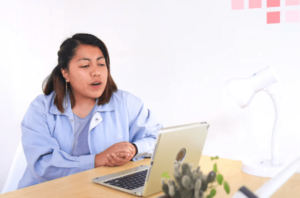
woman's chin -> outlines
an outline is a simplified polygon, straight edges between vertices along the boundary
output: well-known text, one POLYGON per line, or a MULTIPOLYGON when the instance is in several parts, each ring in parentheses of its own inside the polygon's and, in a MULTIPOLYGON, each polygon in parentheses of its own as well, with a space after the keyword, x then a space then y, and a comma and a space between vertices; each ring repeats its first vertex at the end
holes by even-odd
POLYGON ((97 98, 101 97, 101 96, 103 93, 103 91, 98 92, 90 93, 89 96, 91 98, 97 99, 97 98))

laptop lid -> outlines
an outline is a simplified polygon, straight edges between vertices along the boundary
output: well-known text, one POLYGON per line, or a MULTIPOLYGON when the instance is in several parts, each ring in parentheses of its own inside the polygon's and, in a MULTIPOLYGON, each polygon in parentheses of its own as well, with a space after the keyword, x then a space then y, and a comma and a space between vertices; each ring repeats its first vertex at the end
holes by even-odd
POLYGON ((162 177, 167 175, 174 180, 173 171, 173 165, 176 159, 177 160, 187 163, 192 163, 194 167, 198 166, 202 153, 208 130, 209 124, 205 122, 201 122, 203 123, 198 123, 179 126, 165 128, 161 129, 157 139, 156 144, 152 157, 145 183, 142 196, 145 197, 158 192, 162 191, 161 182, 162 177))

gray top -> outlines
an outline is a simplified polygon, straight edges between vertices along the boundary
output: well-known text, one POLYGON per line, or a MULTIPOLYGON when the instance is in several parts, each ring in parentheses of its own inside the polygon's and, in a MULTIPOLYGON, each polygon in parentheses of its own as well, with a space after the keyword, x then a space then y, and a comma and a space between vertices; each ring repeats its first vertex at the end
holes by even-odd
POLYGON ((96 103, 94 107, 91 111, 85 118, 81 118, 75 114, 73 112, 74 120, 74 145, 72 153, 72 156, 89 155, 90 153, 88 142, 88 137, 90 122, 92 118, 93 114, 93 111, 96 105, 96 103))

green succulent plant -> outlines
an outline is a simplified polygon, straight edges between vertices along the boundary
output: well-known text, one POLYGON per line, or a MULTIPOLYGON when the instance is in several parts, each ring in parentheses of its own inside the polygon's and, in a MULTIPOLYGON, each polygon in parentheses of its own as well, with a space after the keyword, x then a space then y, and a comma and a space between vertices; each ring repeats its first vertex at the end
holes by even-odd
MULTIPOLYGON (((166 196, 174 198, 203 198, 206 191, 210 189, 210 191, 206 198, 211 198, 215 196, 217 192, 216 190, 217 184, 223 185, 226 192, 228 194, 230 193, 230 189, 228 183, 224 179, 222 174, 218 171, 216 162, 213 166, 213 171, 211 171, 206 175, 204 175, 199 166, 194 170, 192 170, 193 166, 192 164, 183 163, 175 161, 174 164, 174 174, 175 182, 169 178, 162 178, 162 189, 166 196)), ((212 160, 217 160, 218 156, 210 158, 212 160)))

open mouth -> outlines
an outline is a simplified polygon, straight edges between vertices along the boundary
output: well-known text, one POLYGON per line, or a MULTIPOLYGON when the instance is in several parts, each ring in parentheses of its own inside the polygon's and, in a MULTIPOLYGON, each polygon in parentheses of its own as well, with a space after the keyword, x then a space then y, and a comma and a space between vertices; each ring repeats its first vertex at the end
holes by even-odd
POLYGON ((95 83, 91 84, 92 88, 97 89, 97 90, 101 88, 102 83, 100 82, 93 82, 95 83))

